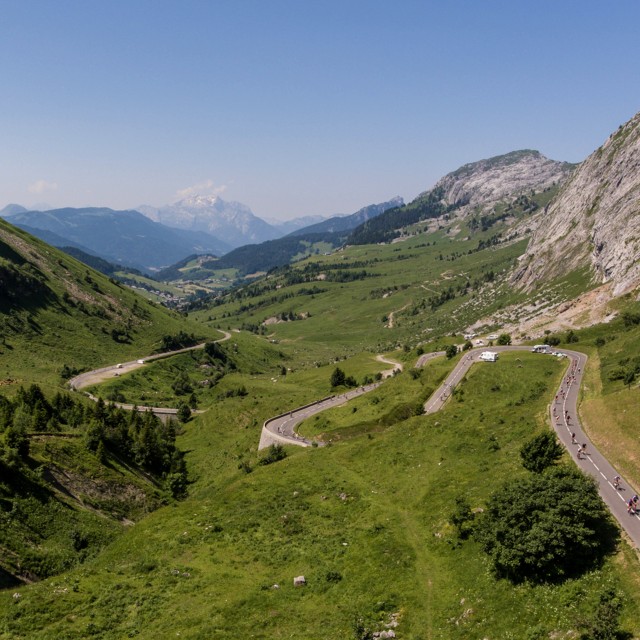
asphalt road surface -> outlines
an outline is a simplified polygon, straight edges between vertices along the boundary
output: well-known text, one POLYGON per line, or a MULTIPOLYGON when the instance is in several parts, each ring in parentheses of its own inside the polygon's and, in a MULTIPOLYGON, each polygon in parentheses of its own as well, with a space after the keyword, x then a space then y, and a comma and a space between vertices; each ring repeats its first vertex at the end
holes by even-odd
MULTIPOLYGON (((132 361, 112 365, 87 372, 74 377, 69 380, 69 385, 72 390, 77 391, 84 388, 124 374, 144 366, 149 362, 197 349, 204 349, 205 343, 198 345, 160 354, 156 354, 132 361)), ((175 415, 177 412, 177 408, 167 408, 140 406, 124 403, 113 403, 119 407, 128 410, 133 410, 134 406, 138 411, 145 411, 150 410, 155 414, 159 416, 175 415)), ((224 338, 214 341, 218 343, 223 342, 231 338, 231 334, 227 331, 217 330, 224 334, 224 338)), ((89 394, 86 395, 93 400, 97 401, 96 397, 89 394)))
MULTIPOLYGON (((561 384, 549 406, 549 417, 558 437, 580 469, 596 480, 600 495, 635 547, 640 547, 640 512, 629 511, 627 502, 637 493, 594 446, 585 433, 578 418, 577 401, 587 359, 585 354, 571 350, 563 350, 568 366, 561 384), (616 476, 621 477, 618 486, 613 486, 616 476)), ((379 386, 379 382, 333 397, 327 398, 266 421, 263 427, 259 448, 264 448, 275 442, 311 447, 312 442, 299 436, 295 431, 296 425, 311 416, 332 407, 338 406, 379 386)), ((476 363, 491 367, 500 366, 500 362, 482 362, 478 358, 483 351, 491 350, 499 353, 507 351, 531 351, 531 347, 519 346, 493 346, 473 349, 466 353, 442 384, 425 403, 425 413, 435 413, 441 409, 472 365, 476 363)), ((444 355, 443 352, 422 355, 415 366, 423 366, 429 359, 444 355)), ((558 357, 540 353, 539 357, 545 358, 558 357)))

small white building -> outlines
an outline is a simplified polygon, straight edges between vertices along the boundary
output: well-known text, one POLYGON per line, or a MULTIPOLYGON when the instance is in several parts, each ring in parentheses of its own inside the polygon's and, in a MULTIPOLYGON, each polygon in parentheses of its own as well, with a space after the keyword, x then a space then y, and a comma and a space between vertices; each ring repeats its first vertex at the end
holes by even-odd
POLYGON ((484 351, 479 355, 479 360, 489 362, 494 362, 498 360, 498 354, 497 352, 489 351, 484 351))

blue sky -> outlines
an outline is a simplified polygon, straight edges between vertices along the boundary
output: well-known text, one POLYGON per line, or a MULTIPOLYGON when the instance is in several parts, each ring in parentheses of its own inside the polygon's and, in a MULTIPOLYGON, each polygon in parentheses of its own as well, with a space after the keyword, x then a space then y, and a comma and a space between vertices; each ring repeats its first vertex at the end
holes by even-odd
POLYGON ((8 203, 129 208, 142 204, 164 205, 192 192, 211 193, 246 204, 260 217, 285 219, 314 214, 350 213, 366 205, 400 195, 409 200, 464 163, 523 148, 533 148, 554 159, 579 162, 601 144, 612 131, 640 110, 640 3, 636 0, 537 0, 533 2, 486 0, 315 0, 144 1, 0 0, 0 142, 0 207, 8 203))

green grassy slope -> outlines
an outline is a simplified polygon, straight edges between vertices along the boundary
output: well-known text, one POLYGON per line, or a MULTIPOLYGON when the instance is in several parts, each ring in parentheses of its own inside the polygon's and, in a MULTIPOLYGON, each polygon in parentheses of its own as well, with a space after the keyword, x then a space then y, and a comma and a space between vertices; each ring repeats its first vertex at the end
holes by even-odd
MULTIPOLYGON (((525 245, 492 240, 506 228, 499 219, 486 228, 415 229, 416 235, 398 244, 353 247, 329 256, 318 256, 278 272, 194 314, 200 329, 250 327, 223 344, 236 366, 198 399, 209 410, 188 423, 178 445, 187 451, 191 495, 185 500, 152 513, 80 568, 20 590, 0 593, 0 638, 170 637, 199 638, 363 638, 397 618, 398 639, 522 638, 571 637, 580 616, 592 613, 599 594, 612 585, 623 601, 622 628, 639 634, 635 613, 640 602, 637 557, 624 545, 602 565, 575 579, 554 585, 514 585, 495 578, 477 541, 459 539, 448 520, 461 494, 481 516, 488 497, 502 483, 524 475, 518 452, 525 439, 546 429, 547 403, 562 374, 563 362, 524 354, 505 354, 496 366, 475 366, 442 413, 412 417, 405 409, 424 401, 453 363, 434 360, 419 375, 411 375, 417 344, 435 338, 425 348, 435 350, 486 313, 523 299, 508 289, 503 277, 525 245), (375 361, 375 354, 407 345, 393 356, 404 361, 407 369, 375 392, 303 424, 303 432, 333 439, 331 446, 307 449, 289 448, 286 460, 264 466, 257 450, 261 425, 266 418, 330 394, 329 378, 336 365, 359 380, 389 367, 375 361), (294 589, 292 577, 304 574, 308 586, 294 589), (285 320, 262 326, 266 318, 285 320)), ((607 376, 637 346, 639 329, 632 323, 578 332, 577 348, 591 349, 589 393, 598 398, 637 390, 607 376), (595 344, 607 332, 617 339, 595 344)), ((121 389, 123 393, 144 393, 147 385, 164 391, 186 358, 149 367, 149 377, 121 389)), ((573 274, 563 285, 537 295, 548 299, 586 289, 584 274, 573 274)), ((615 415, 615 406, 608 404, 602 414, 615 415)))
POLYGON ((313 358, 324 359, 343 353, 354 353, 364 349, 389 350, 400 344, 416 345, 431 338, 459 332, 484 315, 525 298, 504 284, 505 275, 524 249, 526 241, 497 245, 481 252, 477 250, 479 242, 488 240, 492 232, 468 234, 463 230, 455 234, 442 231, 419 235, 397 244, 352 247, 328 256, 318 256, 274 273, 267 278, 222 298, 223 304, 194 313, 198 318, 210 326, 251 328, 313 358), (297 321, 275 322, 284 313, 295 316, 297 321), (261 326, 271 318, 273 323, 261 326))
MULTIPOLYGON (((162 637, 211 638, 357 638, 357 620, 372 630, 381 630, 394 615, 400 621, 396 631, 400 638, 519 638, 569 634, 579 616, 590 611, 601 589, 613 584, 625 600, 623 627, 634 630, 637 592, 629 567, 634 561, 624 548, 600 568, 561 585, 513 586, 492 576, 479 546, 472 540, 460 541, 448 521, 458 495, 465 495, 474 508, 482 508, 494 486, 524 474, 517 454, 523 440, 544 429, 545 404, 562 373, 562 362, 508 353, 496 367, 475 367, 463 385, 464 391, 438 415, 411 418, 377 433, 318 449, 291 449, 286 460, 246 473, 237 467, 240 460, 255 464, 261 418, 282 408, 285 398, 266 392, 264 379, 247 380, 248 396, 222 402, 191 424, 182 440, 197 480, 186 502, 156 511, 110 546, 104 554, 81 569, 23 590, 17 602, 10 593, 0 594, 0 638, 162 637), (303 574, 308 586, 294 589, 292 577, 303 574)), ((426 369, 423 380, 405 381, 406 372, 386 383, 415 398, 441 374, 426 369)), ((297 386, 294 373, 289 383, 308 395, 323 391, 321 378, 297 386)), ((357 416, 373 398, 361 398, 357 416)), ((384 413, 384 402, 366 409, 384 413)))
POLYGON ((132 291, 0 219, 0 284, 3 294, 0 300, 0 381, 2 391, 10 393, 19 385, 37 382, 52 387, 61 385, 60 372, 64 365, 74 369, 87 369, 147 355, 159 346, 163 335, 176 333, 181 330, 219 337, 217 333, 191 323, 180 315, 146 301, 132 291))
POLYGON ((37 382, 49 403, 74 371, 98 367, 148 355, 160 346, 163 336, 185 332, 220 337, 218 333, 141 299, 136 293, 0 219, 0 585, 10 585, 19 580, 33 580, 59 572, 92 555, 122 532, 125 522, 137 520, 170 498, 163 478, 146 471, 132 453, 107 449, 103 457, 86 443, 93 419, 88 409, 94 405, 86 400, 84 416, 71 425, 50 419, 51 408, 20 405, 21 388, 30 389, 37 382), (19 406, 13 407, 5 398, 15 399, 19 406), (26 442, 27 454, 16 442, 26 442))

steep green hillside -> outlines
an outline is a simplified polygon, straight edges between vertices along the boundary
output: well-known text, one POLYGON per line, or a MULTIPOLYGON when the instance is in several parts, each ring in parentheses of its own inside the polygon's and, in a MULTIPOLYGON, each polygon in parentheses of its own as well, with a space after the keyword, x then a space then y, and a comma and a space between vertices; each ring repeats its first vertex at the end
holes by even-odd
POLYGON ((190 323, 182 316, 146 301, 128 288, 82 264, 71 257, 5 222, 0 220, 0 372, 0 383, 4 392, 11 394, 20 384, 41 383, 50 387, 59 387, 64 381, 60 374, 69 375, 71 371, 87 369, 147 355, 159 347, 163 336, 183 330, 203 336, 220 334, 190 323))
POLYGON ((305 362, 366 350, 386 351, 405 344, 412 346, 438 336, 461 332, 479 317, 520 300, 504 282, 504 276, 524 249, 525 242, 497 244, 499 228, 493 227, 485 231, 449 233, 445 230, 415 236, 402 243, 353 247, 329 256, 319 256, 273 272, 266 278, 215 299, 212 307, 193 314, 208 324, 222 328, 239 327, 250 329, 299 353, 305 362), (488 250, 477 250, 488 245, 488 250))
POLYGON ((185 495, 187 478, 182 455, 175 445, 176 425, 164 424, 151 413, 126 412, 101 403, 87 403, 81 396, 58 393, 49 399, 36 384, 25 388, 20 387, 14 400, 0 395, 0 574, 0 585, 5 586, 38 580, 61 572, 93 556, 136 520, 167 501, 185 495))
POLYGON ((150 414, 146 416, 118 412, 60 392, 69 377, 76 372, 150 354, 168 343, 168 336, 210 333, 207 329, 188 322, 184 317, 152 304, 125 287, 7 223, 0 220, 0 452, 0 584, 6 586, 17 582, 37 580, 64 570, 91 557, 136 520, 184 491, 185 467, 175 449, 175 429, 164 426, 150 414))

